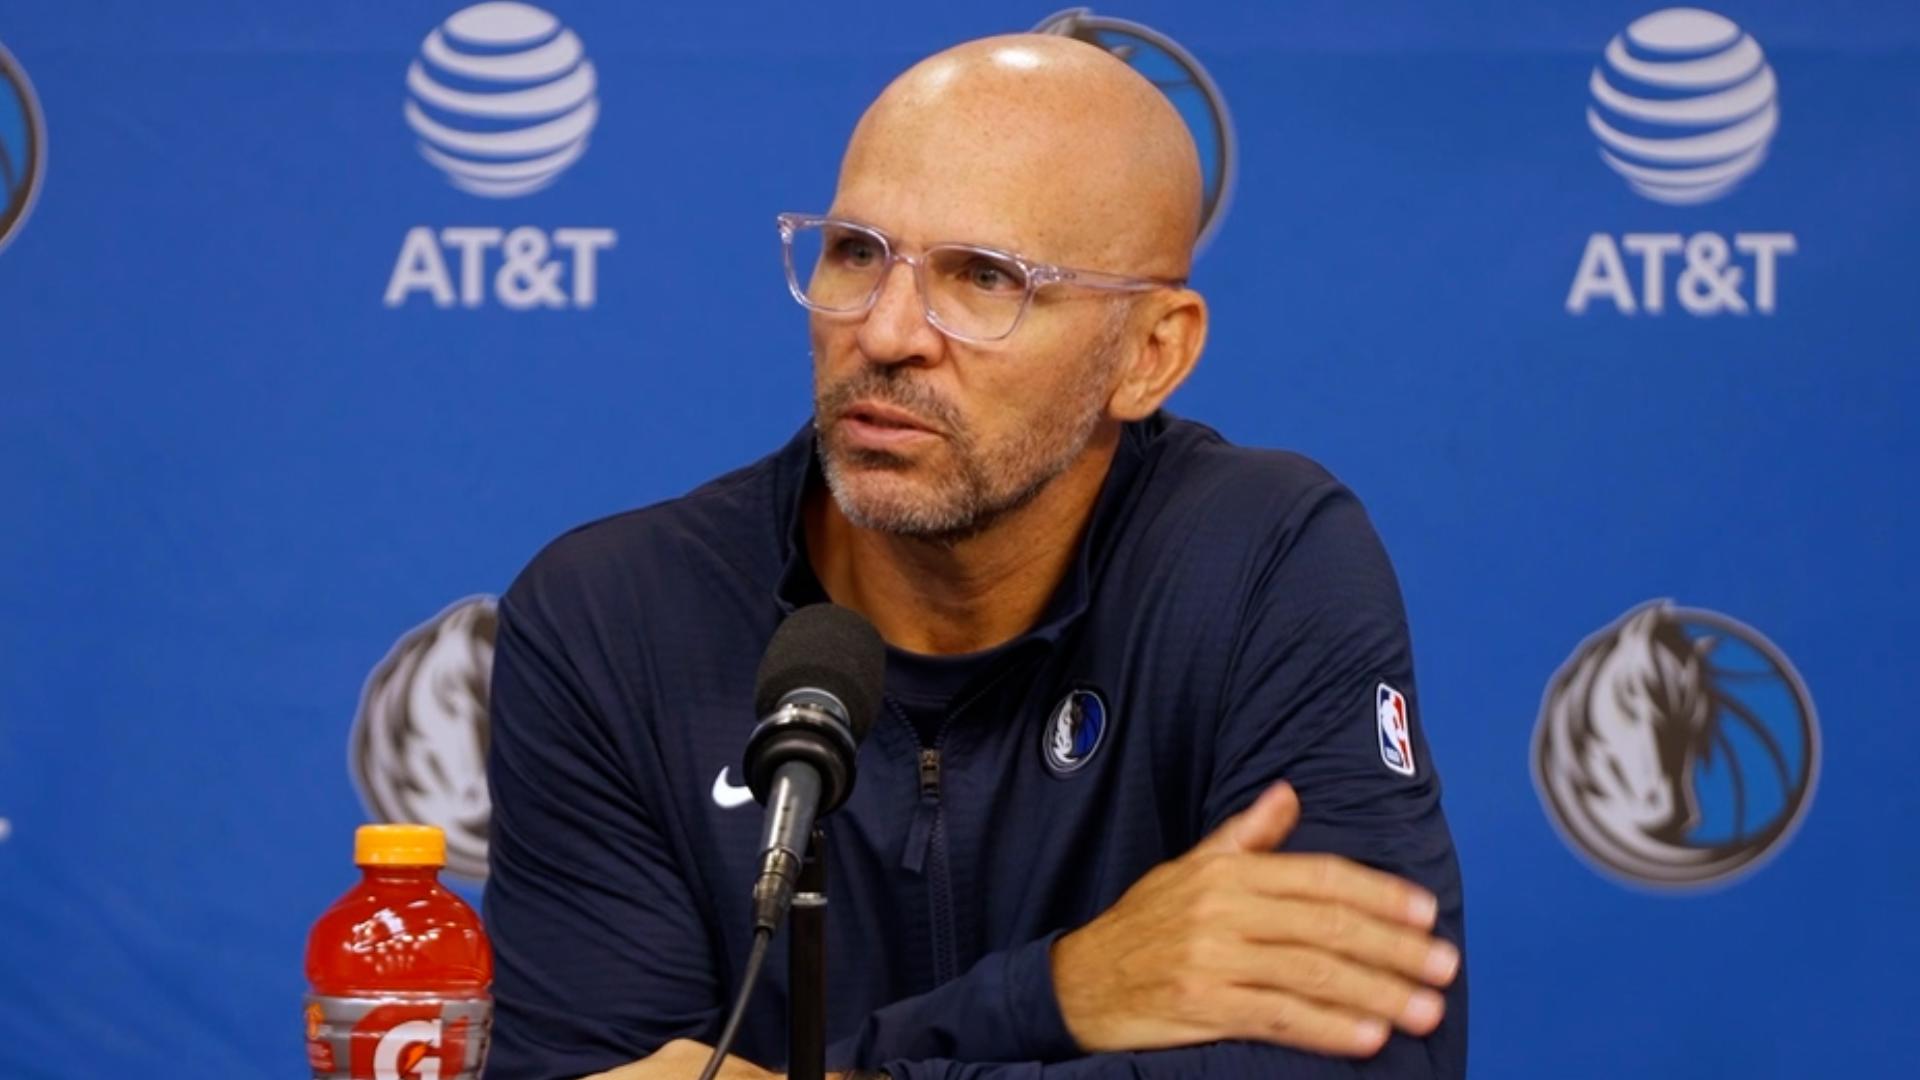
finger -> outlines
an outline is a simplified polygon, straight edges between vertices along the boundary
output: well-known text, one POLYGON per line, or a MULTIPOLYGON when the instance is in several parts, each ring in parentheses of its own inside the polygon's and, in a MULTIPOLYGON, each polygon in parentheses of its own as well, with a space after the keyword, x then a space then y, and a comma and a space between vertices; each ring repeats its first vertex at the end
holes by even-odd
POLYGON ((1223 822, 1194 847, 1193 852, 1203 854, 1228 854, 1272 851, 1291 832, 1299 817, 1298 798, 1291 785, 1283 781, 1269 787, 1250 806, 1223 822))
POLYGON ((1251 853, 1234 860, 1247 888, 1269 895, 1315 899, 1343 904, 1380 918, 1424 929, 1433 927, 1437 912, 1437 901, 1432 893, 1400 877, 1364 866, 1344 858, 1327 854, 1251 853))
POLYGON ((1367 967, 1438 987, 1448 986, 1459 971, 1459 950, 1451 943, 1400 923, 1383 920, 1344 905, 1323 901, 1251 896, 1244 902, 1225 905, 1215 918, 1250 943, 1301 945, 1334 953, 1367 967))
POLYGON ((1370 1057, 1384 1045, 1391 1031, 1387 1023, 1375 1017, 1363 1016, 1340 1007, 1317 1002, 1283 991, 1250 987, 1230 987, 1220 993, 1221 1016, 1228 1018, 1226 1037, 1260 1041, 1323 1054, 1351 1057, 1370 1057))
POLYGON ((1415 982, 1330 951, 1297 945, 1260 945, 1234 950, 1232 956, 1223 958, 1220 973, 1242 985, 1290 993, 1319 1005, 1336 1007, 1360 1016, 1377 1018, 1418 1037, 1431 1033, 1438 1025, 1445 1012, 1445 1001, 1438 993, 1415 982))

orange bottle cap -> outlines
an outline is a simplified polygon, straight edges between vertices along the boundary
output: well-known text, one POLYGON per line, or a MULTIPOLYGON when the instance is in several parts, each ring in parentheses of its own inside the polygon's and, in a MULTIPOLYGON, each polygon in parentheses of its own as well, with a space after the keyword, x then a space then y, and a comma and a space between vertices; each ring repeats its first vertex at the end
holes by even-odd
POLYGON ((415 824, 373 824, 360 826, 355 832, 355 864, 362 866, 445 866, 445 836, 441 827, 415 824))

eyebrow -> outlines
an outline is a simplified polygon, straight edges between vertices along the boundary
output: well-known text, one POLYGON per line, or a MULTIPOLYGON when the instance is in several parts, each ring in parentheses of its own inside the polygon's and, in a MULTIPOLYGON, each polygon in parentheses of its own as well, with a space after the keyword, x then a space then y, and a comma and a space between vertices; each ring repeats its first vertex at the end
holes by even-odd
POLYGON ((949 236, 927 241, 882 225, 862 215, 841 212, 830 208, 822 215, 828 218, 862 226, 879 232, 893 240, 909 245, 917 250, 922 250, 931 244, 959 244, 996 250, 1011 255, 1015 255, 1034 263, 1054 265, 1056 260, 1040 256, 1015 243, 949 236))

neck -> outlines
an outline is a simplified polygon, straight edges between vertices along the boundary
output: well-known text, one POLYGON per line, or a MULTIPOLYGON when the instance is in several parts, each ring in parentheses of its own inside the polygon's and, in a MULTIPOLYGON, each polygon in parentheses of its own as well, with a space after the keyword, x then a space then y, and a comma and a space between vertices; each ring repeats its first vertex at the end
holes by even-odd
POLYGON ((1119 428, 1104 426, 1078 460, 1030 501, 975 534, 955 541, 931 540, 861 528, 849 522, 823 484, 808 493, 802 512, 810 562, 829 598, 866 616, 889 644, 908 651, 933 654, 964 654, 1001 645, 1034 627, 1071 565, 1114 456, 1119 428))

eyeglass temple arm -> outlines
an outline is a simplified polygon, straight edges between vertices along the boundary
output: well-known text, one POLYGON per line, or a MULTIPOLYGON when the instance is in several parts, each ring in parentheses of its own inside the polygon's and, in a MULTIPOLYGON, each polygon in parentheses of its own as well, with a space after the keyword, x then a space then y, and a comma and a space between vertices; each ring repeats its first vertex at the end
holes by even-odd
POLYGON ((1180 288, 1186 285, 1186 278, 1148 278, 1122 275, 1060 267, 1043 267, 1039 275, 1041 279, 1035 285, 1053 283, 1070 283, 1082 287, 1118 291, 1145 291, 1163 287, 1180 288))

